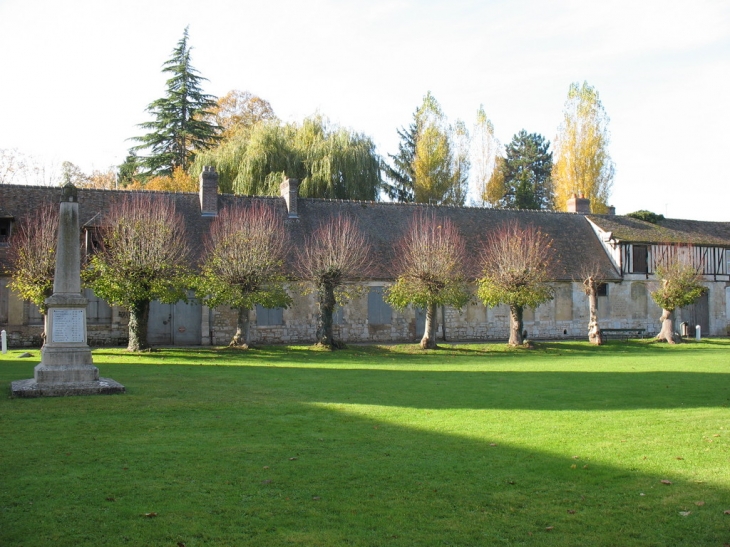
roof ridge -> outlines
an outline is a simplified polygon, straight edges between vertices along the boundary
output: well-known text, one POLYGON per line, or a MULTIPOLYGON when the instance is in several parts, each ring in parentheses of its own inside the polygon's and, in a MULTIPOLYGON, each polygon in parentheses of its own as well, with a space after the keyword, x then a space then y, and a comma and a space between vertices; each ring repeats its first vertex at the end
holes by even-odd
MULTIPOLYGON (((300 197, 298 201, 327 202, 333 202, 393 206, 416 207, 426 207, 490 211, 509 212, 515 212, 541 214, 569 215, 582 216, 584 217, 588 215, 580 213, 561 211, 556 211, 541 209, 513 209, 472 205, 436 204, 421 202, 401 202, 383 201, 325 198, 300 197)), ((259 196, 250 196, 254 198, 259 196)))

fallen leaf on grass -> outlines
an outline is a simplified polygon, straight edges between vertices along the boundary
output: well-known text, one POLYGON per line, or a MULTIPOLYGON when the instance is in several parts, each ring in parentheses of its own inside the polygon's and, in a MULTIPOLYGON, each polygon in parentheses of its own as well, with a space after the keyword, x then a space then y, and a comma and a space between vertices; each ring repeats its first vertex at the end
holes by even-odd
POLYGON ((548 532, 549 532, 553 530, 554 528, 554 526, 549 526, 544 529, 548 532))
POLYGON ((587 464, 583 466, 583 469, 588 469, 589 466, 587 464))
POLYGON ((114 502, 117 500, 114 497, 110 496, 106 498, 106 501, 110 502, 114 502))
POLYGON ((682 457, 676 457, 677 460, 684 460, 684 458, 682 457))
POLYGON ((720 437, 720 434, 714 434, 713 437, 720 437))
POLYGON ((567 510, 568 514, 574 514, 577 512, 574 510, 569 510, 571 509, 567 510))
POLYGON ((146 513, 143 515, 147 518, 153 518, 158 516, 156 512, 148 512, 150 513, 146 513))
POLYGON ((495 443, 490 443, 491 448, 492 447, 496 447, 498 445, 495 443))
POLYGON ((572 464, 571 467, 571 469, 576 469, 577 467, 577 465, 576 464, 572 464))
POLYGON ((723 513, 727 515, 730 515, 730 510, 725 510, 723 513))
POLYGON ((686 516, 685 517, 691 514, 691 511, 681 511, 678 513, 682 516, 686 516))
POLYGON ((291 457, 290 456, 289 461, 294 461, 299 459, 296 457, 291 457))
POLYGON ((177 547, 186 547, 184 543, 180 542, 178 542, 177 545, 177 547))
POLYGON ((665 485, 671 485, 672 483, 671 481, 664 479, 660 481, 660 482, 665 485))
POLYGON ((263 469, 269 469, 269 466, 263 466, 263 469))
POLYGON ((318 496, 312 496, 312 500, 319 500, 322 499, 318 496))
POLYGON ((571 458, 575 459, 579 459, 579 456, 574 456, 571 458))
POLYGON ((703 501, 698 501, 694 503, 698 506, 702 506, 705 505, 705 502, 703 501))

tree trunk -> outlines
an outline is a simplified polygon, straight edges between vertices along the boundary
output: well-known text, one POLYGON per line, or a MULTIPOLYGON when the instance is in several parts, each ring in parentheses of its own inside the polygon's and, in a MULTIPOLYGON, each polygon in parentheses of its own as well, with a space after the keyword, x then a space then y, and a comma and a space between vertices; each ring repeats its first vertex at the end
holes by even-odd
POLYGON ((421 349, 434 349, 437 347, 436 340, 437 307, 435 303, 429 302, 426 308, 426 317, 424 333, 420 345, 421 349))
POLYGON ((249 308, 238 308, 237 326, 236 331, 228 347, 236 347, 244 349, 248 348, 250 344, 250 312, 249 308))
POLYGON ((127 350, 135 352, 150 349, 148 341, 148 325, 150 302, 149 300, 143 300, 132 303, 129 309, 129 337, 127 350))
MULTIPOLYGON (((603 345, 603 337, 598 323, 597 312, 597 296, 596 291, 592 289, 588 296, 589 298, 589 312, 590 316, 588 329, 589 342, 594 345, 603 345)), ((591 288, 595 289, 595 287, 591 288)))
POLYGON ((515 346, 522 345, 524 341, 523 336, 523 306, 510 305, 510 329, 509 346, 515 346))
POLYGON ((680 343, 681 339, 674 331, 673 322, 674 324, 674 316, 673 311, 663 309, 660 321, 662 324, 660 332, 655 339, 661 341, 665 341, 670 344, 680 343))
POLYGON ((446 325, 445 304, 441 306, 442 316, 442 338, 445 343, 447 340, 446 325))
POLYGON ((334 286, 330 284, 323 284, 319 290, 319 314, 317 326, 317 331, 316 335, 318 344, 330 348, 335 348, 335 343, 333 337, 333 317, 336 301, 334 294, 334 286))

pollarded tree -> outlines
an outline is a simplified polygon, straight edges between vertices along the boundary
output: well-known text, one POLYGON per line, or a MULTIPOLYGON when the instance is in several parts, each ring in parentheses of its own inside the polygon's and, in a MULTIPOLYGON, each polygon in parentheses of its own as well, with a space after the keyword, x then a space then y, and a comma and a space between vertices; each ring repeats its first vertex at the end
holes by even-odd
POLYGON ((285 289, 284 263, 288 247, 287 236, 283 221, 271 204, 254 203, 224 208, 212 224, 205 245, 205 252, 197 289, 204 297, 205 302, 212 307, 227 304, 238 311, 237 328, 229 346, 248 347, 250 343, 250 310, 258 304, 267 308, 283 307, 290 304, 291 300, 285 289))
POLYGON ((609 119, 595 89, 585 82, 580 87, 578 83, 571 83, 564 111, 564 119, 555 142, 555 157, 552 172, 552 177, 555 196, 555 209, 565 211, 567 201, 572 194, 584 195, 591 200, 591 210, 595 213, 606 213, 614 174, 614 164, 608 152, 609 138, 608 125, 609 119))
POLYGON ((659 321, 662 323, 661 330, 655 339, 673 344, 681 342, 681 339, 674 330, 674 310, 692 304, 707 290, 701 283, 702 278, 701 273, 703 267, 692 263, 693 251, 692 245, 684 247, 675 247, 670 255, 658 264, 655 271, 659 282, 659 287, 651 293, 652 298, 663 311, 659 321))
POLYGON ((598 321, 598 292, 599 288, 603 282, 600 267, 597 261, 590 261, 584 265, 581 271, 581 278, 583 289, 589 300, 589 323, 588 330, 589 342, 594 345, 603 345, 603 336, 598 321))
POLYGON ((549 277, 548 267, 551 251, 552 241, 538 229, 530 225, 522 227, 515 222, 508 222, 488 237, 481 256, 482 275, 478 282, 478 296, 487 306, 508 305, 510 310, 510 330, 509 345, 514 346, 523 344, 523 311, 525 307, 535 308, 553 298, 552 288, 547 284, 549 277))
POLYGON ((41 314, 46 315, 47 309, 45 300, 53 294, 59 219, 59 205, 47 203, 37 207, 27 216, 19 220, 10 237, 8 250, 10 282, 9 287, 25 300, 29 300, 39 308, 41 314))
POLYGON ((167 88, 165 97, 156 100, 147 107, 147 111, 153 116, 155 120, 139 124, 140 127, 150 131, 146 135, 133 138, 141 144, 132 148, 130 152, 148 151, 148 155, 136 159, 137 163, 143 170, 141 176, 145 178, 156 175, 171 175, 176 167, 188 170, 197 151, 209 148, 217 143, 219 128, 207 120, 208 112, 217 106, 214 96, 203 93, 201 83, 205 80, 191 64, 190 48, 188 44, 188 27, 174 50, 171 58, 163 64, 163 72, 172 75, 166 82, 167 88))
POLYGON ((183 218, 176 210, 174 201, 166 196, 131 193, 112 206, 104 220, 106 225, 102 232, 102 248, 92 256, 83 273, 84 281, 94 290, 95 294, 113 304, 125 308, 129 313, 129 334, 128 351, 138 351, 148 349, 147 332, 150 302, 155 299, 169 304, 186 299, 186 290, 191 282, 188 269, 189 255, 183 218))
POLYGON ((325 221, 306 239, 303 248, 297 252, 297 271, 299 278, 317 292, 319 309, 317 327, 317 343, 328 348, 335 348, 340 345, 333 339, 333 314, 337 304, 342 305, 351 297, 360 291, 356 283, 367 278, 371 268, 371 246, 354 218, 346 216, 334 216, 325 221))
POLYGON ((447 305, 460 308, 468 302, 469 296, 465 272, 468 260, 464 241, 455 225, 448 218, 439 219, 433 214, 422 212, 415 215, 411 222, 407 232, 397 245, 395 262, 396 282, 389 288, 385 300, 397 308, 403 309, 410 304, 425 308, 426 312, 426 321, 424 334, 420 343, 422 349, 436 349, 436 339, 435 334, 437 319, 436 314, 438 306, 447 305))

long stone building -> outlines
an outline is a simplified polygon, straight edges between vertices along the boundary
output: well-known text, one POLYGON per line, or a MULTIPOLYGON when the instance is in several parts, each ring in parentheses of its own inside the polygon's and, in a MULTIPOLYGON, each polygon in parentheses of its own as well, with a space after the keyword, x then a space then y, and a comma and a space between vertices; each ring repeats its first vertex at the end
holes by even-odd
MULTIPOLYGON (((568 203, 571 212, 563 213, 300 198, 296 180, 281 183, 281 197, 251 197, 218 194, 216 174, 208 170, 201 176, 200 193, 152 193, 154 199, 172 199, 184 217, 192 254, 199 259, 209 227, 223 206, 264 200, 273 205, 285 221, 293 247, 303 244, 305 236, 334 214, 355 216, 372 243, 374 271, 361 295, 335 313, 335 337, 345 342, 406 342, 421 339, 426 314, 420 309, 393 310, 383 299, 384 291, 393 280, 392 263, 395 244, 403 235, 415 213, 427 209, 454 222, 466 240, 470 254, 477 256, 487 235, 510 221, 537 227, 552 240, 551 270, 555 299, 524 314, 525 330, 531 339, 587 338, 588 302, 582 289, 581 274, 588 264, 597 266, 604 280, 599 297, 599 322, 603 328, 643 328, 648 335, 658 332, 660 311, 649 295, 656 285, 655 268, 662 256, 690 244, 696 264, 702 265, 706 293, 697 303, 679 311, 678 318, 712 336, 730 336, 730 223, 666 219, 654 224, 625 216, 589 214, 589 201, 576 197, 568 203)), ((40 345, 44 321, 35 305, 22 301, 8 287, 7 245, 16 222, 44 202, 59 203, 61 188, 0 185, 0 329, 6 330, 11 346, 40 345)), ((236 314, 228 308, 210 309, 195 300, 171 305, 154 302, 150 310, 149 339, 153 345, 227 345, 235 329, 236 314)), ((254 343, 309 343, 315 339, 317 305, 313 295, 304 296, 291 289, 293 304, 287 309, 256 308, 252 314, 251 332, 254 343)), ((505 340, 508 336, 509 316, 507 307, 487 308, 475 298, 461 310, 446 307, 439 311, 438 337, 452 341, 478 341, 505 340)), ((89 345, 125 345, 128 336, 126 312, 99 299, 90 290, 86 290, 89 345)), ((92 252, 110 205, 127 193, 122 191, 83 189, 78 191, 83 252, 92 252)))

